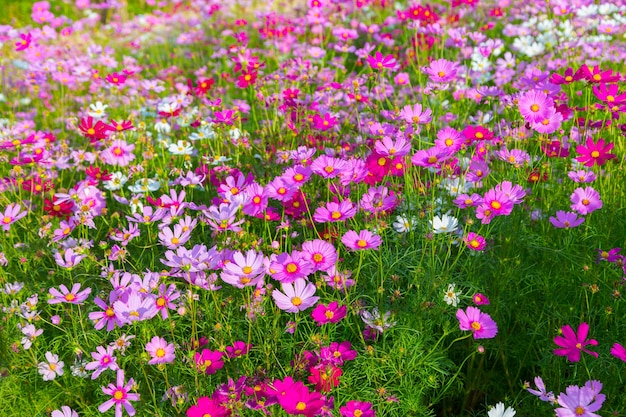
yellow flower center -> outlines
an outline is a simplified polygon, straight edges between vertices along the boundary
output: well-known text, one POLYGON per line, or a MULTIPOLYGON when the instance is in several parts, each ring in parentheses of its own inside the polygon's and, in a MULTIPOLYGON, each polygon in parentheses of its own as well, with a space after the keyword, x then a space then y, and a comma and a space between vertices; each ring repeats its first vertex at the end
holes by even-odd
POLYGON ((531 108, 531 111, 535 112, 539 111, 540 107, 536 104, 532 104, 534 105, 531 105, 530 110, 531 108))
POLYGON ((361 239, 359 239, 356 243, 357 246, 361 248, 365 248, 367 246, 367 242, 365 240, 361 239))
POLYGON ((591 157, 596 158, 597 158, 601 155, 600 154, 599 152, 594 150, 594 151, 591 152, 591 157))
POLYGON ((156 357, 161 358, 165 356, 165 350, 162 348, 158 348, 155 353, 156 357))
POLYGON ((70 293, 66 295, 65 296, 66 301, 70 302, 74 300, 77 297, 74 294, 70 293))
POLYGON ((295 306, 297 307, 301 305, 302 304, 302 300, 301 298, 296 296, 291 299, 291 303, 295 306))
POLYGON ((481 328, 481 326, 479 322, 472 322, 471 326, 474 331, 479 331, 481 328))
POLYGON ((296 272, 298 270, 298 266, 294 263, 288 263, 286 267, 287 272, 292 273, 296 272))
POLYGON ((251 273, 253 269, 249 266, 246 266, 242 268, 242 272, 247 275, 251 273))

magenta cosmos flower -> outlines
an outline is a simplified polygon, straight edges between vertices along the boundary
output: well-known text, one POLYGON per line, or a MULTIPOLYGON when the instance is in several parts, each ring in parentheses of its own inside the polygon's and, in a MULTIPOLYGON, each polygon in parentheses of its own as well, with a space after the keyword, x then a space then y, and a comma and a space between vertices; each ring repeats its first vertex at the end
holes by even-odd
POLYGON ((315 222, 319 223, 344 221, 353 217, 356 213, 356 208, 349 199, 339 202, 341 203, 332 202, 328 202, 325 207, 318 207, 315 211, 313 218, 315 222))
POLYGON ((586 340, 589 328, 588 323, 584 322, 578 326, 577 334, 573 330, 569 325, 566 325, 561 328, 562 336, 555 336, 554 343, 561 347, 554 350, 554 354, 561 356, 566 356, 568 361, 577 362, 580 360, 580 352, 583 351, 597 358, 599 354, 583 348, 588 345, 597 346, 598 342, 594 339, 586 340))
POLYGON ((174 344, 170 344, 163 338, 156 336, 154 336, 148 344, 147 342, 145 349, 150 354, 151 358, 148 364, 152 365, 155 364, 161 364, 173 362, 175 358, 175 349, 174 344))
POLYGON ((586 145, 578 145, 576 148, 576 152, 581 155, 575 160, 584 164, 584 166, 591 167, 594 165, 602 166, 607 161, 616 157, 616 155, 609 153, 614 147, 614 143, 607 143, 605 146, 605 141, 602 139, 598 139, 598 142, 594 142, 592 138, 588 138, 586 141, 586 145))
POLYGON ((343 417, 373 417, 376 415, 371 403, 367 402, 356 401, 352 400, 353 401, 348 401, 346 405, 340 408, 340 415, 343 417))
POLYGON ((122 407, 125 409, 129 416, 135 415, 135 410, 129 401, 139 401, 140 395, 136 393, 131 393, 130 391, 135 383, 132 377, 130 378, 127 383, 124 383, 124 370, 120 369, 117 372, 116 384, 110 384, 106 387, 101 388, 104 394, 112 396, 111 398, 99 406, 98 409, 102 414, 115 405, 115 417, 122 417, 122 407))
POLYGON ((346 316, 347 310, 346 306, 339 306, 338 301, 334 301, 326 305, 322 304, 318 304, 311 314, 311 317, 315 320, 317 325, 321 326, 328 323, 337 323, 346 316))
POLYGON ((186 413, 187 417, 202 417, 206 416, 217 417, 225 417, 230 415, 230 410, 220 405, 219 400, 206 397, 200 397, 197 404, 189 408, 186 413))
POLYGON ((382 241, 381 237, 373 234, 367 230, 363 230, 358 233, 352 230, 350 230, 343 235, 341 239, 342 243, 350 250, 376 249, 381 245, 382 241))
POLYGON ((474 339, 494 338, 498 331, 496 323, 488 314, 481 312, 478 308, 469 306, 464 312, 461 308, 457 311, 456 316, 460 323, 460 329, 466 331, 472 331, 474 339))
POLYGON ((445 59, 438 59, 432 61, 428 67, 423 67, 422 70, 424 73, 428 74, 432 82, 441 83, 447 83, 452 81, 456 79, 457 72, 459 68, 458 64, 455 62, 449 61, 445 59))
POLYGON ((300 278, 305 278, 313 272, 313 264, 308 259, 306 255, 294 250, 292 254, 284 253, 280 254, 270 261, 269 268, 269 272, 274 279, 283 283, 291 283, 300 278))
POLYGON ((195 358, 196 368, 201 372, 203 372, 208 375, 215 374, 219 369, 223 368, 224 364, 222 360, 223 354, 219 351, 212 351, 208 349, 203 349, 201 353, 197 352, 195 354, 195 358))
POLYGON ((101 158, 105 163, 116 166, 126 166, 135 159, 135 155, 133 153, 135 146, 134 144, 129 144, 122 140, 114 140, 111 144, 111 146, 103 150, 100 155, 101 158))
POLYGON ((81 285, 80 283, 77 283, 72 286, 71 292, 64 284, 59 285, 60 291, 55 288, 49 288, 49 294, 55 298, 48 300, 49 304, 65 303, 78 304, 82 304, 87 298, 91 292, 91 288, 87 288, 84 290, 79 292, 81 285))
POLYGON ((468 248, 475 251, 481 251, 485 249, 486 243, 484 237, 480 235, 473 232, 469 232, 466 237, 462 238, 468 248))
POLYGON ((618 343, 615 343, 611 349, 610 352, 613 356, 625 362, 626 362, 626 348, 622 345, 618 343))
POLYGON ((395 69, 397 63, 393 56, 394 55, 389 54, 384 57, 381 52, 377 51, 374 56, 368 56, 366 59, 372 69, 378 70, 387 69, 395 69))
POLYGON ((597 191, 591 187, 587 187, 585 188, 577 188, 574 192, 570 197, 571 203, 572 201, 571 209, 577 212, 582 215, 588 214, 598 209, 602 208, 603 204, 597 191))
POLYGON ((272 293, 272 297, 280 309, 287 312, 296 313, 307 309, 314 305, 319 299, 319 297, 314 296, 316 289, 315 285, 302 278, 298 278, 292 284, 288 283, 282 283, 282 292, 275 289, 272 293))

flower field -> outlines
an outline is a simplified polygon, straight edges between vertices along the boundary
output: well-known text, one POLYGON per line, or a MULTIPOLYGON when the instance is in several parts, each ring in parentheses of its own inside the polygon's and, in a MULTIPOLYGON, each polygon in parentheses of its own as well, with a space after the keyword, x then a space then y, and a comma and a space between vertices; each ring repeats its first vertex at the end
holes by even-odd
POLYGON ((626 226, 626 6, 616 1, 429 0, 425 1, 349 0, 258 1, 248 0, 54 0, 13 2, 0 19, 0 319, 0 411, 15 417, 162 416, 212 417, 239 416, 547 416, 570 417, 626 416, 626 323, 624 302, 626 226))

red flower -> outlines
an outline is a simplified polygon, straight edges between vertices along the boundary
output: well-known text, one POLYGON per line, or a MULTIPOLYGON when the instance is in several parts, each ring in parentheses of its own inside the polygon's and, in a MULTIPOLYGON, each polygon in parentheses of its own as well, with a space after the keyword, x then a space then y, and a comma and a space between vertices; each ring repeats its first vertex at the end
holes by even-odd
POLYGON ((342 370, 339 368, 331 364, 324 365, 320 365, 310 368, 311 375, 307 378, 309 382, 314 385, 315 390, 319 392, 330 392, 335 387, 339 386, 339 379, 342 374, 342 370))
POLYGON ((214 80, 212 79, 204 79, 202 80, 198 80, 196 88, 195 87, 195 92, 196 96, 202 96, 207 94, 214 84, 214 80))
POLYGON ((89 178, 97 183, 101 181, 106 181, 110 180, 112 176, 111 176, 106 169, 102 170, 98 167, 91 166, 86 169, 86 173, 89 178))
POLYGON ((576 152, 581 155, 576 160, 591 168, 595 163, 599 166, 603 165, 607 160, 615 158, 617 156, 608 152, 613 149, 614 145, 612 142, 605 145, 604 139, 598 139, 598 143, 594 143, 592 138, 588 138, 586 142, 586 146, 582 145, 577 145, 576 152))
POLYGON ((54 217, 65 218, 69 217, 72 211, 74 204, 71 200, 66 201, 59 203, 57 201, 57 197, 53 196, 52 200, 46 199, 44 201, 44 211, 49 215, 54 217))

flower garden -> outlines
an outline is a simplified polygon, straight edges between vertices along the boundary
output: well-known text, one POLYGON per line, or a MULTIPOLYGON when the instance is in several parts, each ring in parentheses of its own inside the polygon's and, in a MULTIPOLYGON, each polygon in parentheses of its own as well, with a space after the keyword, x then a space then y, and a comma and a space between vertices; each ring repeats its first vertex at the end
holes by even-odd
POLYGON ((626 320, 624 316, 626 213, 625 137, 626 133, 626 6, 604 0, 525 2, 514 0, 389 1, 385 0, 305 0, 292 2, 240 0, 52 0, 9 4, 0 20, 0 226, 0 410, 11 416, 353 416, 534 416, 589 417, 626 415, 626 320))

